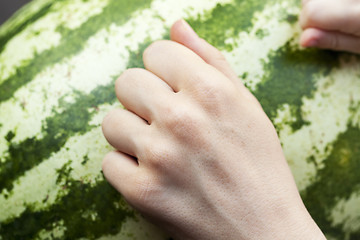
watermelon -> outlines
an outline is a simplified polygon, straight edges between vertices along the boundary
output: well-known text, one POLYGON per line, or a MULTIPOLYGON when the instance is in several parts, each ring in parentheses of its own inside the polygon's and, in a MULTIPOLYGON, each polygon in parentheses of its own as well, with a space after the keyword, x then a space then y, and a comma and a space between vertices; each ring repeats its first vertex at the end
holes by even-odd
POLYGON ((222 51, 240 78, 258 99, 277 130, 287 159, 306 207, 328 239, 360 239, 360 57, 351 54, 300 48, 298 42, 301 31, 298 21, 300 0, 181 0, 33 0, 0 27, 0 240, 19 239, 170 239, 162 230, 145 221, 106 181, 101 171, 101 159, 111 149, 102 135, 100 126, 103 118, 109 110, 120 107, 114 92, 114 81, 126 68, 143 67, 142 52, 152 41, 169 38, 169 28, 176 19, 185 18, 200 35, 222 51))

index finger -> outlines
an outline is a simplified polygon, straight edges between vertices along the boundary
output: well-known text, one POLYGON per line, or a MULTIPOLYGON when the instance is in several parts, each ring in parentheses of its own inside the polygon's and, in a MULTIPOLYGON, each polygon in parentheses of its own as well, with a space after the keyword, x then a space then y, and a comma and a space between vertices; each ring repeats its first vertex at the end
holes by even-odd
POLYGON ((232 83, 229 79, 217 69, 207 63, 195 53, 186 47, 176 42, 165 40, 159 41, 152 44, 145 50, 143 58, 145 68, 164 80, 176 92, 186 89, 192 89, 198 86, 201 88, 203 82, 212 83, 220 80, 226 84, 232 83))

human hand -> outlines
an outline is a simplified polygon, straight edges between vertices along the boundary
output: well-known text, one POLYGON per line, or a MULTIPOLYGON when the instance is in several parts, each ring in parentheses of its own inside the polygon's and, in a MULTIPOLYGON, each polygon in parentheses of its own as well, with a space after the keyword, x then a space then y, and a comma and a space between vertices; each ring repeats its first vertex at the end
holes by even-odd
POLYGON ((323 235, 309 215, 302 202, 285 159, 275 130, 256 99, 243 85, 219 51, 197 36, 185 21, 177 21, 171 29, 171 41, 158 41, 149 46, 144 53, 143 58, 146 69, 130 69, 124 72, 116 83, 116 93, 120 101, 127 110, 117 109, 108 114, 103 123, 103 132, 110 144, 117 150, 108 154, 103 161, 103 171, 106 178, 125 198, 134 207, 151 220, 170 232, 176 239, 323 239, 323 235))
POLYGON ((357 53, 360 53, 360 23, 359 19, 360 13, 360 1, 356 0, 302 0, 302 11, 300 17, 300 21, 301 25, 304 30, 301 37, 300 44, 305 47, 315 47, 327 49, 346 51, 357 53))

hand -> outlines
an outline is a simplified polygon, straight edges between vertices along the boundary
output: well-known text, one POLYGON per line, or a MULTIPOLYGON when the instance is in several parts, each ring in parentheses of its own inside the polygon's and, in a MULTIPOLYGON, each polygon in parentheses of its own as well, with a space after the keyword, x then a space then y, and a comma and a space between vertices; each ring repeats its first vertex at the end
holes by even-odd
POLYGON ((360 53, 360 1, 356 0, 303 0, 302 3, 303 8, 300 17, 301 26, 304 30, 301 37, 300 44, 305 47, 315 47, 327 49, 346 51, 357 53, 360 53))
POLYGON ((116 93, 120 101, 126 109, 116 109, 105 118, 103 124, 103 132, 110 144, 118 150, 108 154, 103 161, 103 172, 108 180, 125 198, 129 203, 150 219, 179 239, 324 239, 321 232, 311 218, 303 205, 285 159, 275 130, 258 102, 239 80, 219 51, 197 36, 190 26, 181 20, 175 23, 171 30, 171 41, 158 41, 149 46, 144 53, 143 59, 146 69, 130 69, 124 72, 116 83, 116 93))

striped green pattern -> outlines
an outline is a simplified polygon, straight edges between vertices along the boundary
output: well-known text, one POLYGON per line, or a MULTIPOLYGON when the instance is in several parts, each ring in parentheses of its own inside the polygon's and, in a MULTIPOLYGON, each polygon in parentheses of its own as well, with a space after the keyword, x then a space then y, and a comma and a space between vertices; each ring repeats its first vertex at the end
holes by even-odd
POLYGON ((196 1, 154 0, 34 0, 0 28, 0 240, 19 239, 168 239, 166 235, 140 217, 104 179, 101 170, 101 159, 110 149, 102 135, 100 126, 102 119, 109 110, 120 106, 116 99, 113 88, 114 80, 128 67, 143 67, 141 56, 144 49, 154 40, 168 38, 168 29, 177 18, 185 18, 201 36, 220 49, 232 65, 238 75, 259 100, 278 131, 285 153, 307 208, 329 239, 360 239, 360 76, 360 62, 358 57, 349 54, 299 48, 297 43, 301 30, 298 23, 299 0, 200 0, 196 1))

